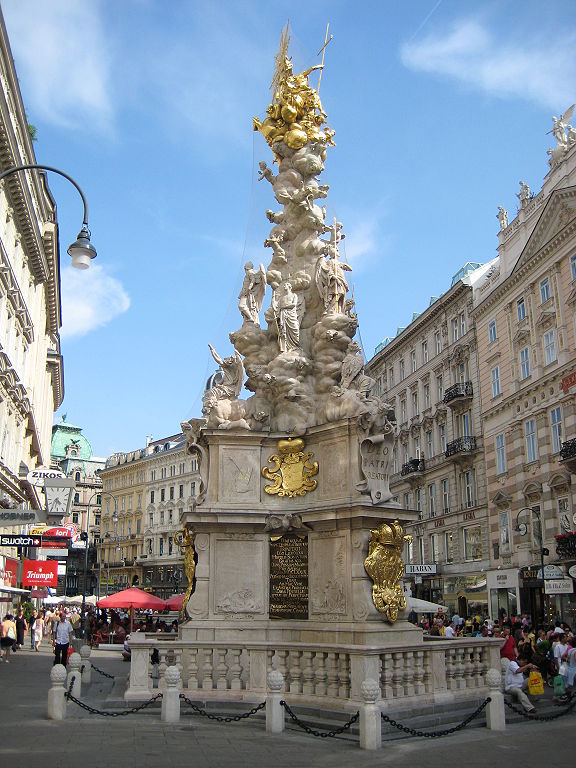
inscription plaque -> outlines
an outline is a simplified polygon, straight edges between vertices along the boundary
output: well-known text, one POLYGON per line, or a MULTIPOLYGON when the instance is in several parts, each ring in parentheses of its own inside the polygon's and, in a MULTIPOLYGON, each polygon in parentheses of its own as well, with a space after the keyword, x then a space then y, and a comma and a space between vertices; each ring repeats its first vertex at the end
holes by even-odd
POLYGON ((270 573, 269 596, 269 618, 284 619, 308 619, 308 538, 291 535, 286 535, 275 541, 270 540, 270 573))

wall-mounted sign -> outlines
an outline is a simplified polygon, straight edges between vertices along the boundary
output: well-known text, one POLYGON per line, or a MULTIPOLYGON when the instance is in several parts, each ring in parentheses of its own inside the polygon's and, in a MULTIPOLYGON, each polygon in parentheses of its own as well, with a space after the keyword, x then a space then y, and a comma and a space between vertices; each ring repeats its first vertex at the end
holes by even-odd
POLYGON ((574 594, 574 584, 572 579, 545 579, 545 593, 549 595, 562 594, 574 594))
POLYGON ((574 565, 569 568, 568 573, 572 578, 576 578, 576 565, 574 565))
POLYGON ((405 575, 427 575, 431 574, 433 575, 437 573, 437 568, 436 564, 405 564, 405 575))
POLYGON ((562 378, 561 383, 562 388, 565 394, 570 388, 576 384, 576 370, 567 375, 562 378))
POLYGON ((16 587, 17 581, 17 576, 18 562, 16 559, 0 556, 0 586, 16 587))
POLYGON ((42 544, 42 536, 22 535, 6 535, 2 534, 0 537, 0 546, 24 548, 25 547, 40 547, 42 544))
POLYGON ((61 478, 65 478, 67 476, 62 472, 57 470, 46 468, 38 468, 27 473, 27 479, 28 482, 35 486, 44 487, 44 482, 46 478, 54 480, 61 478))
POLYGON ((57 561, 24 560, 23 567, 23 586, 41 586, 45 587, 50 586, 57 586, 57 574, 58 565, 57 561))
POLYGON ((46 513, 42 510, 33 510, 25 508, 18 508, 14 509, 0 509, 0 527, 10 527, 43 522, 46 518, 46 513))

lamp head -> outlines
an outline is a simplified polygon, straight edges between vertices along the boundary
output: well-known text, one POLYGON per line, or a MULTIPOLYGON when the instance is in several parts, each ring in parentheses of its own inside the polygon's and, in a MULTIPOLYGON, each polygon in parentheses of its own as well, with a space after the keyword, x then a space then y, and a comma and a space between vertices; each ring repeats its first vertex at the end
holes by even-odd
POLYGON ((83 224, 82 228, 75 242, 70 245, 67 251, 72 260, 72 267, 80 269, 89 269, 91 259, 95 258, 97 254, 96 250, 90 241, 90 232, 86 224, 83 224))

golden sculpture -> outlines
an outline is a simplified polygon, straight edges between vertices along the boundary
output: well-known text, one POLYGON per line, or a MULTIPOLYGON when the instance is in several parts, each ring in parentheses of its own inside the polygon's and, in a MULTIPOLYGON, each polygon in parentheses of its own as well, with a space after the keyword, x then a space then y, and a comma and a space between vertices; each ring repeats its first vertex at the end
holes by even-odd
POLYGON ((375 606, 378 611, 385 614, 388 621, 393 624, 397 619, 399 610, 406 608, 406 601, 400 581, 404 571, 404 563, 402 557, 404 542, 412 542, 412 536, 403 534, 403 529, 397 519, 392 523, 383 522, 377 529, 370 531, 371 535, 368 555, 364 562, 365 570, 373 581, 372 598, 375 606))
POLYGON ((315 65, 298 74, 294 74, 291 59, 288 55, 289 38, 288 25, 282 33, 280 45, 275 61, 275 70, 271 86, 273 97, 272 103, 267 108, 267 117, 262 121, 256 117, 252 118, 254 130, 260 131, 270 146, 282 140, 290 148, 296 150, 301 149, 308 141, 325 143, 333 145, 334 131, 324 125, 327 116, 322 107, 318 93, 308 82, 308 75, 315 70, 323 70, 323 63, 315 65))
POLYGON ((318 463, 309 461, 313 455, 312 451, 304 453, 304 440, 300 438, 279 439, 278 444, 279 454, 275 454, 269 457, 268 461, 273 463, 272 467, 262 467, 262 476, 273 481, 273 485, 264 486, 264 491, 269 494, 288 497, 303 496, 317 487, 317 481, 310 478, 318 473, 318 463))
POLYGON ((184 595, 179 617, 181 622, 190 617, 187 611, 187 605, 196 587, 196 579, 195 574, 198 557, 195 547, 195 540, 196 534, 191 528, 185 527, 176 535, 175 540, 184 556, 184 568, 188 583, 188 586, 184 595))

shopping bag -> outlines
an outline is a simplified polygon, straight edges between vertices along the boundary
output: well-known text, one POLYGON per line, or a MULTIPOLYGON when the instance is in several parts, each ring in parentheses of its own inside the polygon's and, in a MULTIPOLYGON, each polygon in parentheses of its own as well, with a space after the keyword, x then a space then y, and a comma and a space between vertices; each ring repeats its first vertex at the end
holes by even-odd
POLYGON ((541 673, 535 670, 532 670, 529 675, 528 682, 529 691, 530 695, 544 695, 544 688, 543 679, 541 673))
POLYGON ((564 677, 562 675, 558 675, 553 678, 554 692, 554 696, 565 696, 566 692, 565 681, 564 677))
POLYGON ((67 652, 67 661, 69 661, 71 656, 75 651, 74 647, 71 645, 70 645, 67 652))

